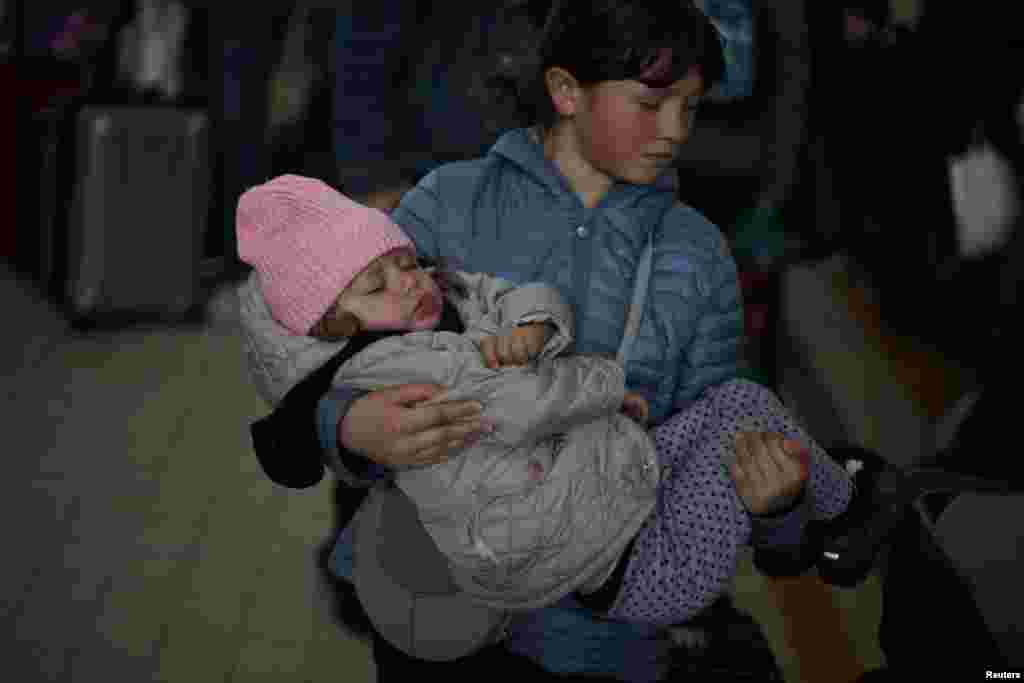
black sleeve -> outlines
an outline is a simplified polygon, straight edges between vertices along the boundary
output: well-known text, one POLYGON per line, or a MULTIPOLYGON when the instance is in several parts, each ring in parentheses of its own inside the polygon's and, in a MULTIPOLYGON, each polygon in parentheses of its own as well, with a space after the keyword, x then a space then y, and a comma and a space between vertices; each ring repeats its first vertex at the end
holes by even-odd
MULTIPOLYGON (((330 388, 333 377, 338 368, 351 353, 343 351, 294 386, 276 407, 270 415, 252 424, 250 429, 256 455, 264 472, 272 481, 286 487, 299 489, 312 487, 321 481, 325 473, 324 455, 317 428, 317 412, 320 399, 330 388)), ((369 466, 365 460, 342 450, 342 457, 355 474, 369 466)))
POLYGON ((302 489, 314 486, 322 480, 325 470, 315 422, 315 402, 305 413, 301 409, 303 405, 282 403, 268 416, 253 423, 250 428, 254 449, 258 460, 266 476, 276 483, 289 488, 302 489))

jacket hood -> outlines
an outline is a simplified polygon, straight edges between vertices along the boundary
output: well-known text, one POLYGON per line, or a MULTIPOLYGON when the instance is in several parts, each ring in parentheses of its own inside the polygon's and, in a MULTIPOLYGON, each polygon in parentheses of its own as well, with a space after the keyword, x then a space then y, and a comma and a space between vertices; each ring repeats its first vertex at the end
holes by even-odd
POLYGON ((293 334, 274 319, 260 289, 258 275, 255 271, 238 287, 239 311, 247 360, 252 378, 260 395, 272 406, 276 406, 292 387, 343 349, 348 341, 326 342, 306 336, 293 334))
MULTIPOLYGON (((575 194, 555 164, 544 156, 538 128, 519 128, 505 133, 491 149, 490 155, 503 158, 515 164, 555 194, 575 194)), ((601 203, 605 206, 615 208, 631 205, 642 199, 648 199, 651 195, 666 194, 671 201, 675 201, 678 191, 678 175, 674 167, 668 167, 651 185, 638 185, 622 182, 616 182, 601 203)))

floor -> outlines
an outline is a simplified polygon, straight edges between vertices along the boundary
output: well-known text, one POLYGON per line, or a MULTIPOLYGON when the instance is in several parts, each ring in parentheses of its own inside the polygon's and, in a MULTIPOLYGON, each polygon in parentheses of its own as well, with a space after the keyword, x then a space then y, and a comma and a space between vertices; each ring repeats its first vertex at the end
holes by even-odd
MULTIPOLYGON (((314 550, 331 523, 328 485, 302 493, 274 487, 263 477, 249 447, 247 424, 265 411, 247 379, 237 334, 228 315, 214 313, 210 325, 194 329, 136 331, 90 336, 71 334, 58 313, 28 284, 0 266, 0 305, 8 322, 0 341, 5 389, 3 419, 7 468, 2 485, 0 520, 8 544, 0 570, 4 591, 0 624, 7 671, 17 671, 19 682, 111 680, 186 682, 324 681, 371 682, 375 676, 366 645, 341 633, 331 622, 327 600, 314 572, 314 550)), ((856 345, 827 311, 851 297, 835 284, 835 268, 796 268, 785 280, 786 315, 782 394, 816 434, 859 440, 863 444, 908 456, 926 446, 911 392, 891 390, 890 371, 867 342, 856 345), (845 399, 819 400, 846 384, 845 399)), ((735 584, 737 600, 764 624, 790 683, 844 683, 882 662, 874 637, 880 613, 880 592, 876 577, 854 592, 834 589, 812 576, 786 581, 765 581, 745 562, 735 584)))

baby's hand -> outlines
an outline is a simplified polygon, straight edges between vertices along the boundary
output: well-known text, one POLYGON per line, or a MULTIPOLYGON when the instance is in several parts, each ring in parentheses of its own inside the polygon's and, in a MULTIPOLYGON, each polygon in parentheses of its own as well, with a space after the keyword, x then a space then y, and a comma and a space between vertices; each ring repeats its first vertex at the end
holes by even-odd
POLYGON ((798 498, 808 477, 805 448, 798 442, 784 438, 781 434, 765 432, 747 432, 736 435, 736 461, 730 468, 739 496, 750 513, 756 515, 770 515, 786 508, 798 498))
POLYGON ((549 323, 530 323, 516 327, 508 334, 486 337, 480 341, 480 348, 484 364, 491 369, 497 369, 502 365, 524 365, 538 356, 557 329, 549 323))
POLYGON ((621 411, 642 426, 645 426, 648 418, 648 405, 645 399, 641 395, 631 392, 627 392, 624 397, 621 411))

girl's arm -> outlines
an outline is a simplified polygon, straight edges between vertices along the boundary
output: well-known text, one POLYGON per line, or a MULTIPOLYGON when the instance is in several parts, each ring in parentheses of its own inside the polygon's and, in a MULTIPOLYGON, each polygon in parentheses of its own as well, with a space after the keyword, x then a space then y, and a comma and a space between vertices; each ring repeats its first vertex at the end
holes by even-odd
POLYGON ((342 385, 334 388, 326 393, 317 401, 316 410, 317 437, 326 462, 337 476, 348 484, 361 484, 388 477, 389 469, 351 451, 343 446, 339 437, 338 425, 342 423, 353 403, 364 396, 369 392, 342 385))

